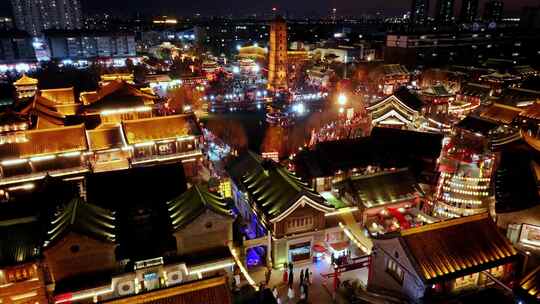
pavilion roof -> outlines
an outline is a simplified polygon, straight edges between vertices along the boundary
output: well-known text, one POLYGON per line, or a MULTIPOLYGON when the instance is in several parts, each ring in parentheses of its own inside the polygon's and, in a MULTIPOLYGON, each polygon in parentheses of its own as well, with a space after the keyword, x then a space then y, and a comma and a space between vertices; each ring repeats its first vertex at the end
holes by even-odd
POLYGON ((331 206, 322 197, 299 178, 280 165, 270 160, 264 160, 259 156, 250 151, 244 153, 227 166, 227 170, 235 182, 249 193, 250 197, 255 204, 257 210, 261 211, 268 221, 277 218, 294 205, 301 197, 306 197, 312 201, 318 208, 331 210, 331 206))
POLYGON ((30 130, 25 132, 26 141, 22 142, 5 144, 0 146, 0 154, 4 157, 24 157, 37 156, 60 153, 64 153, 78 151, 83 151, 87 149, 86 135, 84 125, 80 125, 39 130, 30 130))
POLYGON ((524 277, 523 277, 519 283, 519 287, 529 295, 537 300, 540 300, 540 266, 539 266, 529 273, 524 277))
POLYGON ((456 127, 470 132, 477 133, 487 136, 489 132, 493 130, 498 127, 498 124, 493 122, 473 115, 469 115, 459 122, 456 127))
POLYGON ((32 85, 37 85, 38 83, 38 79, 30 77, 25 74, 23 74, 20 78, 13 83, 13 85, 17 86, 32 85))
POLYGON ((517 257, 517 251, 499 230, 487 213, 449 220, 401 231, 400 242, 403 246, 422 280, 429 282, 450 277, 457 277, 483 270, 512 261, 517 257))
POLYGON ((480 112, 480 117, 499 123, 508 124, 512 123, 517 116, 522 112, 522 109, 502 104, 494 103, 488 107, 484 111, 480 112))
POLYGON ((194 221, 207 210, 209 210, 219 215, 226 216, 232 216, 231 210, 227 201, 221 197, 208 191, 207 187, 199 185, 195 185, 178 197, 167 203, 172 226, 174 230, 178 230, 194 221))
POLYGON ((86 111, 98 111, 123 108, 130 108, 141 107, 149 105, 152 105, 157 98, 155 95, 143 91, 137 88, 133 85, 121 80, 114 80, 112 81, 95 92, 89 92, 81 93, 80 98, 86 111))
POLYGON ((40 242, 41 234, 39 233, 41 225, 40 224, 37 217, 31 216, 26 217, 19 217, 0 221, 0 266, 19 264, 33 260, 38 258, 41 253, 40 246, 40 242))
POLYGON ((191 135, 200 135, 201 133, 200 129, 197 123, 196 118, 193 114, 184 114, 180 115, 175 115, 123 121, 122 124, 128 144, 134 144, 151 141, 160 140, 175 139, 179 137, 191 135))
POLYGON ((407 200, 411 200, 424 195, 424 194, 413 176, 408 169, 401 169, 393 171, 386 171, 369 175, 359 176, 352 176, 336 185, 337 189, 343 187, 349 191, 358 198, 358 202, 362 204, 367 208, 377 207, 407 200))
POLYGON ((63 237, 67 232, 74 232, 99 240, 109 242, 114 242, 116 238, 115 225, 116 220, 113 212, 95 205, 83 201, 83 199, 75 198, 60 210, 53 214, 47 230, 47 239, 44 246, 50 246, 55 242, 63 237))
POLYGON ((476 83, 467 83, 462 86, 460 91, 462 95, 471 96, 475 96, 483 98, 485 98, 489 96, 491 91, 491 87, 487 85, 484 85, 476 83))
POLYGON ((526 107, 519 115, 526 118, 540 120, 540 103, 535 103, 530 106, 526 107))

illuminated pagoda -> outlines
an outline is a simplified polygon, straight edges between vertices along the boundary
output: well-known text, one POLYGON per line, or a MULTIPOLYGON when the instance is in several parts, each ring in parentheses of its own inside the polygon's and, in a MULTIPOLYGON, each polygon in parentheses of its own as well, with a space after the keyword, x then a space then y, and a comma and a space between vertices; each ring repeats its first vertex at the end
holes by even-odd
MULTIPOLYGON (((330 244, 319 243, 315 240, 324 240, 327 228, 331 230, 338 225, 334 222, 332 226, 324 215, 335 210, 322 196, 317 193, 299 178, 295 176, 285 168, 271 160, 266 160, 250 151, 242 154, 227 165, 227 171, 232 180, 234 202, 244 222, 248 223, 244 233, 247 239, 244 243, 247 255, 246 262, 248 266, 271 265, 278 267, 288 262, 294 263, 311 260, 315 253, 313 247, 317 244, 323 248, 330 247, 330 244)), ((340 242, 348 241, 342 237, 338 239, 331 238, 332 241, 340 242)))
POLYGON ((18 100, 26 99, 28 98, 32 98, 35 94, 38 89, 38 80, 30 77, 25 74, 23 74, 18 80, 13 83, 15 87, 16 91, 16 96, 18 100))
POLYGON ((288 69, 287 52, 288 48, 287 31, 287 23, 283 18, 278 16, 275 20, 271 22, 270 27, 269 55, 268 64, 268 88, 274 90, 288 89, 288 84, 287 73, 288 69))
POLYGON ((491 151, 489 137, 490 133, 498 127, 496 123, 473 116, 468 116, 457 124, 452 135, 445 138, 439 161, 439 168, 440 176, 434 196, 434 204, 433 215, 448 218, 467 216, 494 210, 494 201, 491 189, 491 179, 495 165, 495 156, 491 151))
POLYGON ((415 130, 420 128, 421 115, 424 104, 419 98, 418 96, 411 92, 406 87, 402 87, 398 89, 391 95, 368 107, 367 110, 371 116, 372 123, 374 127, 379 126, 402 129, 415 130))
POLYGON ((505 284, 513 282, 518 260, 518 252, 498 229, 487 213, 458 219, 448 220, 402 231, 398 237, 374 240, 374 244, 368 288, 374 291, 402 295, 411 302, 423 302, 432 303, 451 295, 457 295, 486 288, 495 282, 505 284))
POLYGON ((20 114, 10 109, 0 113, 0 145, 6 143, 20 142, 25 140, 24 131, 28 129, 30 125, 30 121, 28 116, 20 114))

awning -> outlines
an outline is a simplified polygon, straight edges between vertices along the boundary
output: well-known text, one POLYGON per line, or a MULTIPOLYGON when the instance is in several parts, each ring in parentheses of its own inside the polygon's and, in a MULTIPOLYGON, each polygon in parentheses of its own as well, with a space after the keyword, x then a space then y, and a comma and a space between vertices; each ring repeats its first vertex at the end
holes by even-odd
POLYGON ((347 249, 349 246, 349 242, 347 241, 342 241, 344 242, 339 242, 330 244, 331 249, 334 251, 339 251, 337 252, 347 249))

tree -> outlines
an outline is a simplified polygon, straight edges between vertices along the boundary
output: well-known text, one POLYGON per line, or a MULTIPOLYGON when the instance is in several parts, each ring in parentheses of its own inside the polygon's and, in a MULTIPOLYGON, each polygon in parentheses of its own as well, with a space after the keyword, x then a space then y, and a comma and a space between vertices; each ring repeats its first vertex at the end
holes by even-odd
POLYGON ((206 126, 214 135, 221 139, 224 143, 228 145, 234 150, 243 150, 247 148, 248 141, 246 133, 242 125, 237 121, 230 119, 216 119, 208 121, 206 126))

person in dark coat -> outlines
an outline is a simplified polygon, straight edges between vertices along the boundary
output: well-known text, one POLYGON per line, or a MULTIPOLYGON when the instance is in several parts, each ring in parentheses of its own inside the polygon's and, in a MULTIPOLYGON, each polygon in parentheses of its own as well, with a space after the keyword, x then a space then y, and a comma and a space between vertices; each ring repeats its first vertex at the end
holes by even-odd
POLYGON ((292 269, 289 273, 288 284, 291 289, 293 286, 294 275, 292 269))
POLYGON ((306 268, 306 269, 304 273, 304 280, 309 286, 310 282, 310 273, 309 268, 306 268))
POLYGON ((299 282, 300 286, 303 285, 304 281, 304 271, 302 268, 299 276, 299 282))

